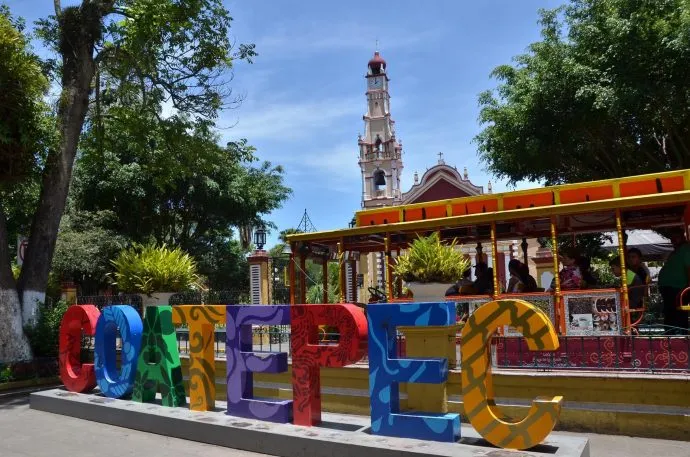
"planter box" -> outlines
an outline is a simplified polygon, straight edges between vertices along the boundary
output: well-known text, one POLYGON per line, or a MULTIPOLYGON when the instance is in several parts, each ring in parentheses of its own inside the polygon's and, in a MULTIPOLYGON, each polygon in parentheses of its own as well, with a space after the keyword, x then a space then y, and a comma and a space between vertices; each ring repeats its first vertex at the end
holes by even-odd
POLYGON ((423 283, 412 282, 407 283, 407 287, 413 294, 413 302, 437 302, 444 301, 446 291, 455 283, 423 283))

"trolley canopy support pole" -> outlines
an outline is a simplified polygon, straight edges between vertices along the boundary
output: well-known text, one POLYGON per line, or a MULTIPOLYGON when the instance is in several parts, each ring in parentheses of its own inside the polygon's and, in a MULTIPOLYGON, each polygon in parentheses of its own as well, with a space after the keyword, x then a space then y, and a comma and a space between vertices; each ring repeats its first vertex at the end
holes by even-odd
POLYGON ((393 298, 393 284, 391 258, 390 233, 386 233, 385 238, 385 263, 386 281, 386 285, 388 300, 390 302, 393 298))
POLYGON ((551 239, 552 247, 554 279, 555 288, 554 291, 554 315, 558 329, 560 334, 565 334, 565 319, 564 304, 561 292, 560 276, 559 275, 558 243, 556 222, 556 218, 552 216, 550 223, 551 239))
POLYGON ((493 294, 494 298, 500 295, 499 283, 498 280, 498 253, 496 233, 496 223, 491 221, 491 247, 492 253, 493 283, 493 294))
POLYGON ((338 278, 339 288, 339 303, 345 303, 345 289, 346 285, 345 274, 346 274, 344 258, 344 240, 341 239, 337 244, 338 252, 338 262, 339 274, 338 278))
POLYGON ((621 324, 626 333, 630 333, 630 319, 628 295, 627 272, 624 242, 624 235, 622 227, 621 214, 620 209, 616 209, 616 227, 618 242, 618 253, 620 258, 621 274, 621 301, 621 324))

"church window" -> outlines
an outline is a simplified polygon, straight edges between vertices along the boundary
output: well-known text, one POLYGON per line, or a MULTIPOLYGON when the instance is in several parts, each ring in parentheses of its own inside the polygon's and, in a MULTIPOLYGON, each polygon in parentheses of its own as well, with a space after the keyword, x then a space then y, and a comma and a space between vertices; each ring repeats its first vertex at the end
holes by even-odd
POLYGON ((381 138, 377 135, 377 138, 375 143, 375 147, 376 151, 381 151, 382 142, 381 138))

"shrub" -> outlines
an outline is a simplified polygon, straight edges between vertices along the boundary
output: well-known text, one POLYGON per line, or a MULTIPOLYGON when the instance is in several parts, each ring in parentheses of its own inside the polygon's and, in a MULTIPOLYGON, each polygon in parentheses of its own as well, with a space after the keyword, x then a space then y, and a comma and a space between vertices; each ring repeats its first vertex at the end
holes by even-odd
POLYGON ((11 366, 7 365, 8 366, 0 366, 0 383, 6 383, 12 381, 13 381, 14 378, 13 378, 11 366))
POLYGON ((425 283, 436 282, 447 283, 454 282, 461 278, 464 271, 470 268, 470 261, 456 248, 457 244, 455 239, 450 244, 440 241, 439 234, 435 233, 427 237, 419 237, 413 242, 405 253, 398 257, 394 270, 395 274, 408 282, 416 282, 425 283))
POLYGON ((158 246, 151 244, 146 246, 138 245, 123 251, 111 262, 115 269, 111 277, 113 283, 122 292, 150 294, 156 292, 180 292, 200 287, 196 264, 192 257, 178 248, 170 249, 166 245, 158 246))
POLYGON ((65 301, 61 300, 51 307, 43 305, 39 306, 39 315, 36 323, 32 326, 26 326, 25 331, 30 343, 34 357, 56 357, 58 353, 59 341, 59 331, 62 318, 68 307, 65 301))

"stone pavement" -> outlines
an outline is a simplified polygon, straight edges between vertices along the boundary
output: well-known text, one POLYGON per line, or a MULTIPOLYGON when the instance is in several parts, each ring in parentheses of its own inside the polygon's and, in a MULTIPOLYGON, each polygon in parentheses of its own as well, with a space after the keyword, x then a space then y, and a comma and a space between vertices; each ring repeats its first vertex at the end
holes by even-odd
POLYGON ((92 457, 96 455, 100 457, 153 456, 158 457, 264 457, 264 455, 151 434, 37 411, 29 409, 28 397, 3 400, 0 404, 0 457, 92 457))
MULTIPOLYGON (((189 457, 201 455, 205 457, 262 457, 263 455, 161 436, 42 412, 29 409, 28 397, 0 400, 0 457, 40 457, 44 456, 89 457, 94 455, 93 446, 98 446, 98 457, 118 457, 152 455, 159 457, 189 457)), ((590 440, 592 456, 599 457, 649 456, 664 457, 690 457, 690 443, 629 437, 558 432, 575 436, 587 436, 590 440)))

